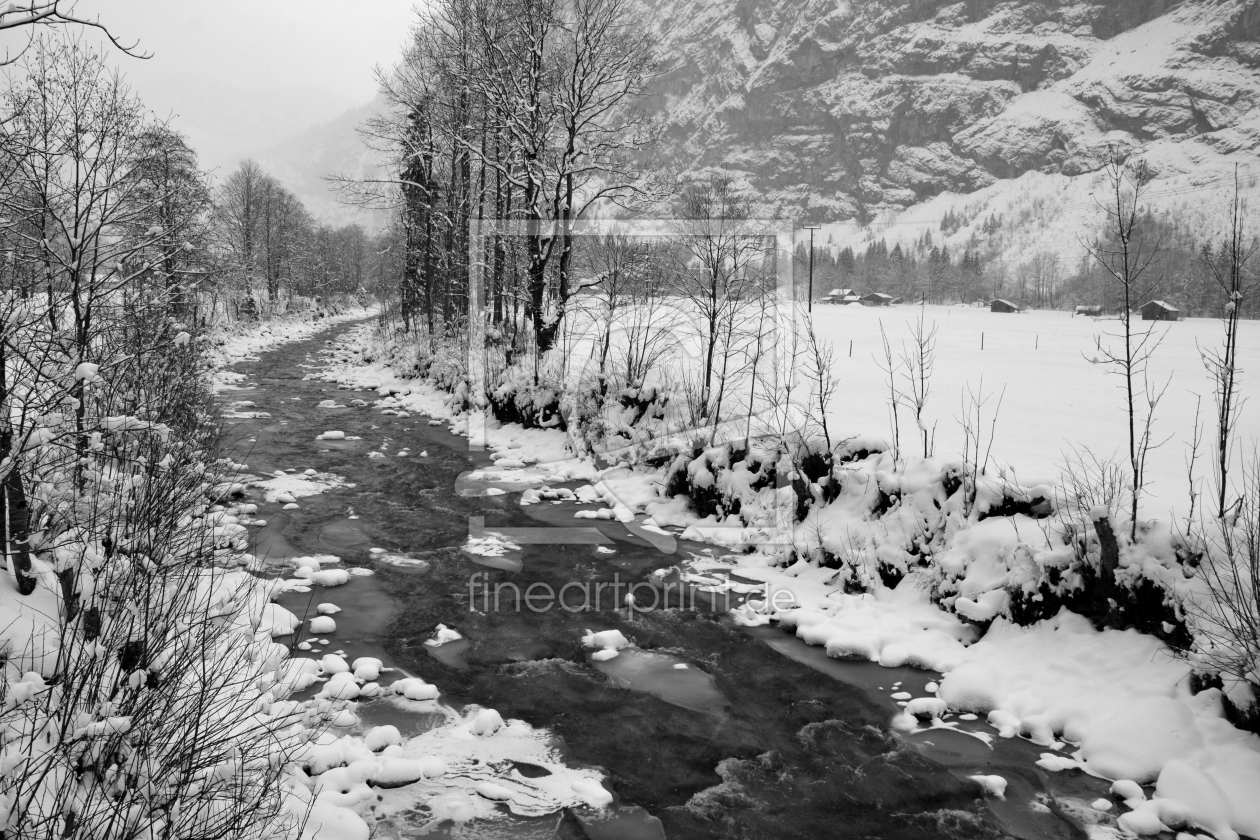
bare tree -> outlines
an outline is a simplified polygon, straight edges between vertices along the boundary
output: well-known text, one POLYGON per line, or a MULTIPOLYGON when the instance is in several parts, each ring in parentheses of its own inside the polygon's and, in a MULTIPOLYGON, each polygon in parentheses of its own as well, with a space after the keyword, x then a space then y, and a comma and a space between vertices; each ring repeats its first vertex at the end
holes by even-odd
POLYGON ((900 433, 899 408, 902 402, 902 396, 897 386, 898 376, 902 362, 895 358, 881 319, 880 324, 880 331, 883 354, 883 358, 874 357, 878 366, 885 375, 888 386, 888 396, 887 403, 890 420, 890 428, 892 435, 891 445, 894 462, 899 461, 901 456, 900 445, 900 433))
POLYGON ((922 443, 924 459, 932 456, 934 445, 934 426, 930 431, 926 424, 925 411, 931 392, 931 381, 935 360, 935 339, 938 329, 934 321, 929 327, 925 322, 925 314, 921 307, 918 317, 911 325, 911 342, 908 347, 903 343, 901 358, 901 371, 907 390, 900 392, 905 405, 913 414, 922 443))
POLYGON ((1136 539, 1139 503, 1145 484, 1146 458, 1157 444, 1151 437, 1156 405, 1167 385, 1154 387, 1147 376, 1149 361, 1163 337, 1153 326, 1141 331, 1134 323, 1134 312, 1143 298, 1150 295, 1154 286, 1148 272, 1159 249, 1159 242, 1147 243, 1140 234, 1144 211, 1142 196, 1151 179, 1150 171, 1144 160, 1128 161, 1117 148, 1110 148, 1105 162, 1108 190, 1105 200, 1098 201, 1107 219, 1107 234, 1085 245, 1089 253, 1120 293, 1120 332, 1111 337, 1121 345, 1100 347, 1102 362, 1121 378, 1127 424, 1130 501, 1130 539, 1136 539))
POLYGON ((1230 499, 1229 471, 1235 430, 1243 402, 1238 393, 1240 371, 1237 364, 1239 321, 1243 302, 1251 291, 1246 264, 1255 253, 1256 245, 1247 243, 1244 234, 1244 208, 1236 167, 1234 195, 1231 204, 1230 229, 1224 252, 1218 260, 1205 260, 1213 277, 1222 290, 1226 301, 1222 317, 1225 335, 1220 348, 1200 348, 1201 357, 1213 381, 1216 412, 1216 429, 1213 464, 1215 487, 1216 517, 1224 518, 1234 503, 1230 499))
POLYGON ((374 143, 392 151, 399 189, 417 253, 408 276, 444 289, 419 304, 449 320, 468 286, 467 229, 473 219, 510 218, 525 221, 523 283, 518 295, 513 252, 497 232, 490 254, 488 299, 497 325, 504 316, 504 304, 520 302, 537 353, 545 354, 555 342, 569 302, 581 290, 573 280, 574 224, 596 204, 627 201, 644 192, 645 177, 636 154, 652 139, 651 122, 632 102, 642 94, 653 67, 650 43, 638 29, 631 0, 443 0, 425 10, 401 65, 381 81, 393 113, 366 128, 374 143))
MULTIPOLYGON (((1195 629, 1200 639, 1197 652, 1205 663, 1234 681, 1255 686, 1257 660, 1260 656, 1260 456, 1253 450, 1250 460, 1243 464, 1238 482, 1238 494, 1226 517, 1213 517, 1196 536, 1205 556, 1201 568, 1209 593, 1208 597, 1191 600, 1189 607, 1196 620, 1195 629)), ((1254 704, 1248 712, 1255 714, 1254 704)))
POLYGON ((263 603, 249 575, 226 570, 243 559, 243 529, 225 528, 210 499, 221 472, 207 455, 219 443, 193 327, 176 323, 163 293, 166 267, 183 257, 177 227, 158 222, 177 196, 151 171, 154 127, 145 123, 141 106, 95 53, 78 43, 55 45, 37 39, 3 101, 10 113, 0 150, 0 239, 16 266, 0 286, 0 492, 4 558, 18 587, 0 595, 31 620, 6 627, 6 670, 0 677, 0 728, 16 761, 0 762, 0 800, 5 803, 5 837, 130 840, 146 837, 260 838, 300 827, 300 819, 283 813, 282 771, 294 749, 293 717, 266 724, 256 715, 284 693, 277 672, 282 652, 257 628, 263 603))
POLYGON ((964 444, 963 459, 969 474, 969 482, 964 501, 964 513, 969 517, 976 503, 980 479, 986 473, 991 454, 999 414, 1005 391, 1005 387, 998 393, 996 401, 986 419, 986 412, 993 396, 985 391, 982 375, 975 391, 968 383, 966 393, 960 396, 962 415, 959 422, 964 432, 964 444))
POLYGON ((207 276, 208 220, 211 196, 206 177, 199 169, 197 156, 182 135, 165 125, 153 125, 142 130, 138 137, 131 177, 138 183, 131 199, 139 211, 131 225, 133 237, 144 238, 152 232, 157 238, 142 259, 158 258, 154 274, 159 291, 167 297, 172 311, 180 316, 189 308, 189 297, 207 276))
POLYGON ((263 258, 262 233, 262 220, 269 178, 253 160, 247 159, 226 179, 215 195, 214 210, 216 245, 224 264, 224 273, 232 286, 244 293, 250 308, 254 307, 252 295, 255 275, 263 258))
POLYGON ((307 240, 311 227, 311 218, 300 201, 273 178, 268 177, 263 180, 260 218, 262 255, 268 302, 274 307, 279 303, 282 280, 293 281, 292 273, 307 240))
POLYGON ((614 229, 598 236, 584 237, 583 247, 579 252, 579 262, 586 277, 574 283, 575 288, 587 291, 579 299, 583 301, 583 308, 601 332, 595 339, 597 361, 596 376, 601 397, 609 392, 609 362, 614 346, 614 334, 619 331, 629 308, 643 300, 636 292, 648 283, 653 274, 651 263, 659 259, 649 243, 614 229))
POLYGON ((702 356, 694 394, 697 401, 697 420, 716 423, 729 375, 729 362, 737 348, 749 339, 750 318, 754 315, 766 281, 765 262, 771 251, 763 231, 752 218, 751 200, 740 192, 729 176, 723 175, 687 187, 681 197, 679 216, 684 220, 676 236, 682 250, 682 263, 674 275, 673 290, 695 321, 693 332, 702 356))
MULTIPOLYGON (((39 39, 24 61, 25 79, 6 92, 5 101, 14 114, 4 129, 12 175, 0 201, 10 224, 16 254, 39 273, 52 331, 67 329, 54 348, 71 365, 116 363, 104 337, 111 331, 112 305, 130 286, 159 269, 183 246, 166 238, 161 225, 145 227, 158 211, 162 196, 153 193, 137 172, 144 124, 141 104, 96 52, 74 41, 57 45, 39 39)), ((87 377, 78 376, 70 389, 80 448, 84 447, 87 377)), ((82 484, 82 471, 76 467, 76 481, 82 484)))
POLYGON ((520 150, 519 166, 492 165, 521 192, 523 218, 532 227, 527 241, 529 306, 539 354, 550 348, 573 289, 570 276, 573 252, 572 223, 598 202, 624 201, 642 190, 643 175, 633 154, 652 140, 645 115, 629 105, 644 91, 654 65, 649 40, 633 26, 634 10, 629 0, 520 0, 505 4, 482 4, 477 33, 485 63, 473 79, 489 108, 501 117, 504 132, 520 150), (547 283, 547 267, 553 257, 558 261, 554 285, 547 283))
POLYGON ((831 465, 831 455, 834 449, 827 417, 840 382, 834 375, 835 357, 834 346, 819 336, 810 313, 798 313, 798 318, 803 322, 808 359, 805 370, 810 380, 810 392, 811 404, 809 413, 821 430, 826 447, 829 473, 831 465))
MULTIPOLYGON (((0 32, 11 30, 37 30, 43 27, 81 27, 100 31, 119 50, 134 57, 147 58, 147 54, 138 51, 138 42, 124 43, 98 17, 87 17, 76 14, 74 0, 29 0, 24 4, 11 4, 4 10, 0 11, 0 32)), ((0 66, 12 63, 20 58, 34 41, 36 35, 32 32, 26 45, 16 54, 10 53, 6 47, 0 66)))

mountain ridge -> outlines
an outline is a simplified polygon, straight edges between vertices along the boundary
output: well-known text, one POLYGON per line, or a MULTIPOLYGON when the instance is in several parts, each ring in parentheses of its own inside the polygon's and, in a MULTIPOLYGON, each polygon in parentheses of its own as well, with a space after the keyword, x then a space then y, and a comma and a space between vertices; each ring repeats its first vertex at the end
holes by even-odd
POLYGON ((1162 0, 1111 2, 859 2, 760 0, 641 0, 652 35, 661 45, 664 70, 654 84, 655 109, 666 126, 657 158, 691 177, 716 169, 732 170, 770 209, 811 223, 853 219, 860 224, 892 217, 947 194, 968 195, 1035 173, 1076 178, 1097 172, 1108 144, 1148 157, 1159 177, 1174 179, 1221 170, 1235 160, 1254 159, 1260 141, 1260 4, 1253 0, 1171 3, 1162 0))
POLYGON ((351 178, 370 179, 380 177, 383 167, 374 153, 364 144, 357 131, 358 127, 384 107, 379 96, 370 102, 347 109, 333 119, 306 129, 254 155, 254 159, 300 198, 310 213, 321 222, 339 225, 357 223, 371 231, 383 223, 383 214, 339 202, 334 185, 325 179, 339 174, 351 178))

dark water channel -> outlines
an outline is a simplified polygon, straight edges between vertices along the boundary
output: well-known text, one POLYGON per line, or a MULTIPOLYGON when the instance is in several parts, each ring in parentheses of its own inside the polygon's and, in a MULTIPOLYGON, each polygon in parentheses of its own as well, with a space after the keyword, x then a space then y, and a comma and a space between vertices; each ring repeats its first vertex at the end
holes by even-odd
MULTIPOLYGON (((258 476, 291 469, 337 474, 353 485, 295 499, 299 508, 282 511, 279 503, 259 504, 267 525, 253 530, 256 554, 273 558, 330 553, 375 573, 339 587, 285 595, 281 602, 300 616, 313 616, 322 601, 338 605, 337 631, 314 650, 372 657, 436 684, 448 705, 477 704, 554 732, 572 763, 605 767, 617 803, 605 812, 569 812, 538 819, 506 817, 492 825, 454 826, 427 836, 574 838, 890 838, 1085 837, 1061 802, 1096 799, 1106 785, 1075 773, 1046 774, 1033 764, 1043 748, 1012 738, 992 749, 976 737, 940 728, 903 737, 888 727, 897 705, 888 696, 894 682, 919 697, 931 674, 835 660, 774 628, 738 628, 725 615, 726 605, 699 600, 695 610, 660 610, 631 617, 610 598, 600 611, 532 610, 502 587, 497 610, 484 597, 484 586, 544 584, 556 593, 567 584, 635 583, 678 560, 616 522, 582 520, 596 538, 553 545, 523 543, 507 563, 485 563, 463 551, 472 518, 482 517, 486 532, 520 533, 549 523, 573 526, 575 504, 519 506, 517 493, 476 497, 455 492, 460 476, 487 461, 443 425, 430 427, 425 416, 384 416, 370 407, 322 409, 319 401, 377 398, 304 377, 319 362, 319 352, 354 325, 341 325, 236 366, 249 389, 224 392, 223 401, 248 400, 270 417, 235 421, 236 456, 258 476), (620 630, 634 646, 607 662, 594 662, 581 640, 587 631, 620 630), (1006 800, 987 799, 969 774, 1000 773, 1010 782, 1006 800), (441 623, 465 637, 436 649, 426 644, 441 623), (361 440, 318 441, 315 436, 334 429, 361 440)), ((393 722, 407 735, 435 725, 434 716, 408 715, 383 700, 364 703, 358 712, 365 726, 393 722)), ((406 824, 382 826, 385 836, 413 836, 406 824)), ((678 541, 677 552, 702 552, 706 546, 678 541)))

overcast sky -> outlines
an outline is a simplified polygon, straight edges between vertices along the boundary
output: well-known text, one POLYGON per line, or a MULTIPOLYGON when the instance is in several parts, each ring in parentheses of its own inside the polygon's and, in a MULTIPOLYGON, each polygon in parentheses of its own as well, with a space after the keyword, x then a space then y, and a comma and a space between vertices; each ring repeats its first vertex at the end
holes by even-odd
POLYGON ((373 65, 392 65, 398 58, 414 14, 415 0, 79 0, 77 10, 80 15, 98 15, 124 41, 138 40, 140 49, 153 55, 145 61, 119 57, 119 65, 145 102, 161 116, 173 116, 173 123, 190 137, 206 165, 226 169, 241 157, 264 150, 302 130, 330 120, 349 109, 369 102, 375 94, 373 65))

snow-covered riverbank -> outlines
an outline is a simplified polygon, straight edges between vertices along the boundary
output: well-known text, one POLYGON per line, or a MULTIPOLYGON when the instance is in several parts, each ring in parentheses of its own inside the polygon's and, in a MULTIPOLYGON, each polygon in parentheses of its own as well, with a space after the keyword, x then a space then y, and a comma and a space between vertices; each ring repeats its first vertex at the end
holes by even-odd
MULTIPOLYGON (((946 675, 934 695, 903 698, 906 710, 895 723, 908 729, 977 716, 987 719, 996 737, 1025 737, 1048 748, 1041 766, 1057 772, 1081 771, 1114 780, 1119 819, 1108 816, 1114 803, 1098 802, 1096 833, 1143 833, 1195 827, 1224 838, 1239 832, 1260 836, 1260 811, 1251 792, 1260 788, 1260 737, 1235 728, 1225 719, 1220 688, 1192 692, 1191 661, 1156 637, 1132 630, 1099 629, 1062 606, 1047 603, 1044 618, 1019 625, 1009 619, 1012 591, 1036 605, 1045 598, 1040 585, 1049 569, 1061 569, 1059 596, 1069 599, 1080 549, 1098 551, 1087 530, 1070 533, 1035 509, 1041 489, 991 483, 977 494, 982 520, 950 496, 948 463, 930 460, 896 464, 878 451, 847 464, 841 490, 794 527, 791 539, 798 558, 784 566, 781 552, 733 553, 717 558, 662 557, 662 567, 681 566, 684 577, 715 591, 762 583, 769 598, 743 606, 735 616, 746 623, 776 623, 834 656, 864 658, 890 666, 917 665, 946 675), (842 532, 848 547, 870 561, 835 564, 817 549, 842 532)), ((524 489, 522 504, 542 499, 603 498, 608 517, 668 533, 744 548, 768 535, 741 517, 720 512, 700 517, 682 497, 665 498, 668 468, 599 467, 573 456, 566 433, 552 429, 525 429, 453 410, 451 394, 392 372, 364 328, 335 353, 326 377, 343 385, 376 390, 378 410, 436 417, 488 447, 495 464, 491 481, 524 489), (592 494, 548 492, 548 485, 577 479, 592 482, 592 494)), ((1134 585, 1147 581, 1178 597, 1200 593, 1181 561, 1168 527, 1156 521, 1142 527, 1136 544, 1123 541, 1119 574, 1134 585)), ((684 465, 692 482, 706 469, 726 499, 740 498, 743 510, 782 508, 783 488, 757 485, 752 459, 732 463, 729 448, 716 447, 684 465)), ((1251 701, 1247 684, 1227 681, 1224 689, 1241 708, 1251 701)), ((1174 602, 1170 616, 1186 618, 1174 602)))

